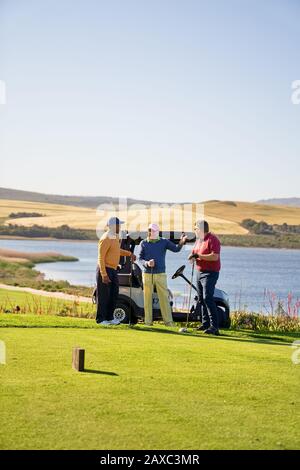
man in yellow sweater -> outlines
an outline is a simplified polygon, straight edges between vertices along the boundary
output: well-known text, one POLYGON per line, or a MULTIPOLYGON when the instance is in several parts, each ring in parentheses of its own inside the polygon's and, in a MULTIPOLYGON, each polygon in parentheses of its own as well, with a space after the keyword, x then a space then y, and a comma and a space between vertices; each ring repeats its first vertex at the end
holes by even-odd
POLYGON ((120 231, 120 225, 125 222, 116 217, 111 217, 107 223, 108 230, 104 233, 99 241, 98 250, 97 283, 97 299, 98 297, 96 323, 103 325, 119 324, 119 321, 113 319, 113 313, 115 309, 119 292, 119 285, 117 271, 117 267, 120 261, 120 256, 131 257, 131 261, 135 261, 135 255, 129 251, 120 248, 120 239, 119 235, 120 231))

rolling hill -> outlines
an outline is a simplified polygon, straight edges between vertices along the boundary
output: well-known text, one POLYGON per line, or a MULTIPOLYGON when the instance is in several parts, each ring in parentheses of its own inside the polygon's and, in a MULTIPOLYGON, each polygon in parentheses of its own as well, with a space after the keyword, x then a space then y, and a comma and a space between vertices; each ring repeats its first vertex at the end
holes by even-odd
MULTIPOLYGON (((36 224, 48 227, 58 227, 65 224, 75 228, 95 230, 97 226, 102 229, 107 218, 116 212, 114 210, 98 213, 94 208, 68 204, 61 204, 52 202, 28 201, 33 193, 29 193, 26 200, 0 198, 0 222, 5 225, 12 224, 29 227, 36 224), (9 218, 10 214, 19 212, 40 213, 41 217, 27 217, 9 218)), ((219 234, 236 235, 241 235, 249 233, 240 224, 244 219, 249 218, 259 221, 264 221, 271 224, 280 224, 285 223, 293 225, 300 225, 300 207, 231 201, 212 200, 204 202, 204 216, 209 222, 213 231, 219 234)), ((148 207, 142 210, 135 209, 128 212, 121 211, 118 215, 130 224, 130 229, 135 229, 145 230, 149 222, 154 220, 165 226, 165 230, 180 230, 191 231, 193 214, 196 205, 188 204, 182 205, 178 204, 174 205, 170 212, 169 207, 150 208, 150 202, 146 201, 148 207)), ((64 201, 66 196, 56 196, 64 201)), ((111 203, 114 198, 106 198, 111 203)), ((77 203, 81 204, 79 196, 77 203)))
MULTIPOLYGON (((109 203, 118 204, 118 197, 100 196, 91 197, 89 196, 80 196, 56 195, 12 189, 6 188, 0 188, 0 199, 39 203, 67 205, 90 208, 97 208, 100 204, 109 203)), ((140 200, 129 198, 128 201, 129 204, 143 204, 150 205, 151 201, 140 200)))
MULTIPOLYGON (((105 226, 105 222, 110 216, 115 214, 115 211, 105 211, 99 213, 94 209, 56 204, 38 203, 23 201, 0 200, 0 219, 5 225, 12 224, 29 227, 35 224, 53 228, 66 224, 73 228, 82 229, 96 230, 97 226, 101 229, 105 226), (30 213, 35 212, 42 214, 42 217, 37 217, 9 218, 9 214, 19 212, 26 212, 30 213)), ((140 210, 120 211, 118 216, 127 221, 130 230, 139 230, 144 231, 151 220, 155 220, 164 226, 164 230, 180 230, 191 231, 192 227, 192 219, 193 205, 189 204, 182 206, 184 205, 175 205, 170 212, 165 206, 159 209, 160 210, 147 208, 140 210)), ((216 233, 233 234, 244 234, 248 232, 234 220, 227 220, 224 217, 205 214, 213 229, 216 233)))

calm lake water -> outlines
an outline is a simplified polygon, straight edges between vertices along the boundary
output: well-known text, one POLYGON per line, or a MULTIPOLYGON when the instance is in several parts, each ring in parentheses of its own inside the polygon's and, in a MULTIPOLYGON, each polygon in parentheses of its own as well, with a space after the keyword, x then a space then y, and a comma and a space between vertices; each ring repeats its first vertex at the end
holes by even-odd
MULTIPOLYGON (((286 303, 288 294, 292 293, 294 303, 300 296, 300 250, 288 250, 253 248, 223 247, 221 256, 222 262, 222 269, 218 283, 218 287, 226 291, 229 295, 232 309, 246 306, 248 310, 267 312, 271 311, 270 300, 271 292, 276 294, 276 305, 279 299, 286 303)), ((32 252, 53 251, 66 255, 71 255, 78 258, 79 262, 68 262, 46 263, 37 265, 37 269, 46 275, 46 279, 67 280, 73 284, 89 286, 93 286, 95 282, 95 272, 97 260, 97 243, 93 242, 18 240, 2 240, 0 242, 0 247, 32 252)), ((169 288, 176 293, 187 294, 187 284, 181 279, 172 280, 171 276, 179 266, 186 264, 186 276, 190 277, 191 267, 186 259, 191 247, 189 246, 178 254, 167 252, 167 271, 169 279, 169 288)))

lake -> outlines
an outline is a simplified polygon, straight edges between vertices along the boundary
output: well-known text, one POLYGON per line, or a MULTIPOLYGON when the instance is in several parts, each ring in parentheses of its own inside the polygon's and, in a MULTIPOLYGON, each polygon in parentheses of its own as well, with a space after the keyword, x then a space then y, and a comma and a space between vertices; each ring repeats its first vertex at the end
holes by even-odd
MULTIPOLYGON (((288 250, 256 248, 222 247, 221 259, 222 263, 222 269, 218 283, 218 287, 226 291, 229 296, 232 309, 246 306, 248 310, 271 312, 270 299, 272 295, 276 295, 276 305, 279 299, 286 302, 289 293, 292 293, 294 303, 300 296, 300 250, 288 250)), ((8 240, 0 239, 0 247, 23 251, 39 252, 46 251, 54 251, 66 255, 76 256, 79 262, 68 262, 46 263, 37 265, 37 269, 45 274, 46 279, 66 280, 73 284, 89 286, 93 286, 95 282, 95 274, 97 259, 97 242, 30 240, 8 240)), ((179 266, 186 264, 186 274, 189 278, 191 274, 191 267, 186 258, 192 246, 188 246, 179 253, 167 253, 167 271, 170 289, 176 293, 187 294, 187 284, 181 279, 172 280, 171 276, 179 266)))

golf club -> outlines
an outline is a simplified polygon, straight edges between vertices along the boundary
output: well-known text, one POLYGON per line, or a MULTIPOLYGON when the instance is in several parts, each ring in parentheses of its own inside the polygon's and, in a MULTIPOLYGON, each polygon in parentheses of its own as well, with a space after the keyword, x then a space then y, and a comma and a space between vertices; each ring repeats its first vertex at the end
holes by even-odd
POLYGON ((194 269, 195 263, 195 259, 193 259, 192 264, 191 279, 189 283, 190 285, 189 290, 188 305, 186 321, 186 324, 184 328, 180 328, 179 332, 182 333, 186 333, 188 330, 189 315, 190 311, 191 297, 193 285, 194 269))
POLYGON ((132 285, 133 267, 133 261, 134 260, 130 259, 130 277, 129 294, 130 299, 129 316, 129 326, 131 326, 132 314, 132 285))
POLYGON ((152 298, 152 320, 153 318, 153 300, 154 286, 153 271, 153 265, 151 268, 151 282, 152 298))

